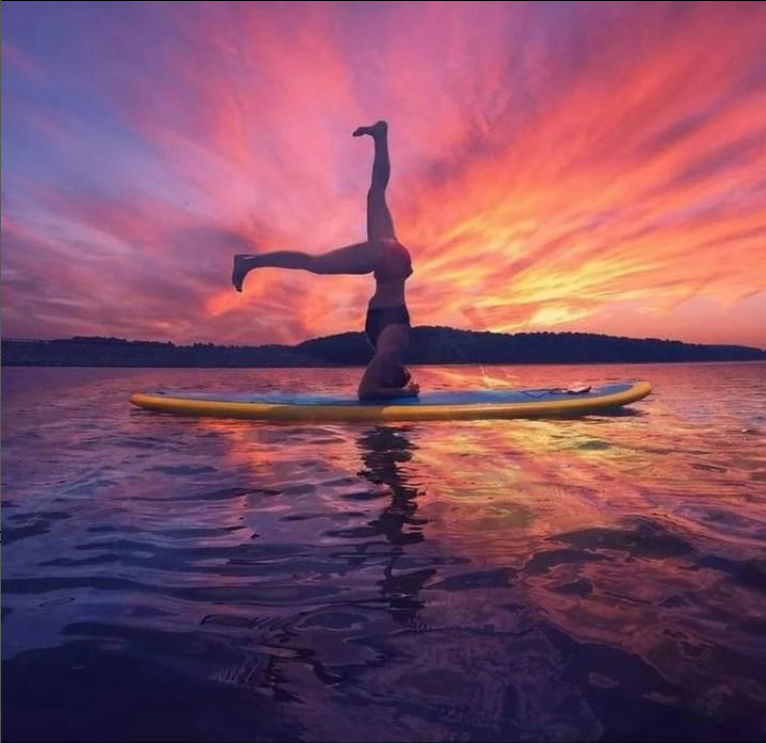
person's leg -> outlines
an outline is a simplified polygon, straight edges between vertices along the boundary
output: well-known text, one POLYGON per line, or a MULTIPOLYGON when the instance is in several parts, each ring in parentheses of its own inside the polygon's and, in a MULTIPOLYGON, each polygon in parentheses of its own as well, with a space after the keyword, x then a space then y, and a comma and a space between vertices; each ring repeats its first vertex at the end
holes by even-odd
POLYGON ((387 140, 387 124, 382 120, 372 126, 359 128, 353 132, 353 136, 369 135, 373 138, 375 147, 371 184, 367 198, 367 225, 368 241, 340 248, 321 255, 313 255, 298 251, 279 251, 257 255, 235 254, 232 282, 237 291, 242 291, 242 284, 248 272, 254 268, 273 267, 307 271, 318 274, 363 274, 373 272, 379 264, 381 253, 385 248, 388 241, 396 239, 392 218, 386 202, 385 192, 390 176, 390 165, 387 140))
POLYGON ((368 240, 396 239, 395 231, 392 217, 386 201, 386 188, 389 182, 391 169, 388 148, 387 133, 388 127, 386 122, 380 121, 372 126, 366 127, 359 127, 352 136, 370 135, 374 142, 374 158, 372 172, 371 184, 367 197, 367 228, 368 240))
POLYGON ((232 277, 232 283, 237 291, 242 291, 242 283, 251 269, 271 267, 307 271, 317 274, 364 274, 373 272, 377 266, 384 242, 374 240, 347 246, 322 254, 314 255, 298 251, 278 251, 253 255, 241 254, 235 255, 232 277))

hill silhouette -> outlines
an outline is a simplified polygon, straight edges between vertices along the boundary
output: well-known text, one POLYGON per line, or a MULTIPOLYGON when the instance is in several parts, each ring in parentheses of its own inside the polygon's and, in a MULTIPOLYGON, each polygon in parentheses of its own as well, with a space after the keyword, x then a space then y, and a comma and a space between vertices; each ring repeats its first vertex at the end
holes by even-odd
MULTIPOLYGON (((205 367, 318 367, 364 365, 371 358, 371 349, 362 333, 349 332, 315 339, 292 346, 274 344, 258 346, 220 346, 209 343, 178 345, 169 342, 133 341, 119 338, 78 336, 70 339, 48 340, 4 339, 2 343, 2 365, 7 366, 205 367)), ((423 326, 414 328, 406 362, 414 364, 640 363, 662 362, 766 360, 766 351, 745 346, 689 344, 673 340, 628 338, 582 333, 556 333, 550 332, 510 334, 461 330, 456 328, 423 326)))

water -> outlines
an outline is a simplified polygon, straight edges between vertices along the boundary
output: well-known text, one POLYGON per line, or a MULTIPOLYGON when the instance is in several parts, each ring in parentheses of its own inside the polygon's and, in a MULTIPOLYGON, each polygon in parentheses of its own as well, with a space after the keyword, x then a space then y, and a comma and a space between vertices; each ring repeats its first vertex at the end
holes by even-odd
POLYGON ((128 407, 129 392, 150 387, 332 391, 354 388, 355 370, 192 370, 4 369, 2 373, 3 655, 3 727, 13 739, 142 740, 752 740, 766 736, 766 364, 455 368, 418 370, 424 389, 506 385, 539 386, 645 378, 655 383, 655 393, 624 414, 559 421, 492 421, 391 424, 279 424, 169 417, 128 407))

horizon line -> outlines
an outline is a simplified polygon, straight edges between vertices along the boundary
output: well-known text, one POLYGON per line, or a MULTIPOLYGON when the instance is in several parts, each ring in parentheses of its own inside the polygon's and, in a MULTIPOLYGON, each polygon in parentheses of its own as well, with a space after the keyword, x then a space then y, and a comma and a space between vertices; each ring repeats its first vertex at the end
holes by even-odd
MULTIPOLYGON (((501 331, 469 329, 443 325, 422 325, 414 326, 411 330, 422 329, 443 329, 469 333, 486 333, 509 336, 524 335, 560 334, 581 335, 643 341, 655 341, 677 343, 692 346, 726 346, 751 349, 766 353, 766 348, 730 342, 724 342, 702 343, 682 340, 674 338, 640 337, 616 335, 583 331, 553 331, 549 330, 505 332, 501 331)), ((112 338, 129 342, 160 343, 169 343, 175 346, 190 346, 201 343, 224 347, 253 347, 280 346, 288 348, 294 348, 304 343, 348 334, 363 335, 363 331, 344 331, 339 333, 308 338, 293 344, 281 343, 255 343, 251 344, 231 343, 218 343, 200 340, 183 343, 178 343, 168 340, 128 339, 117 336, 93 336, 89 335, 51 338, 0 337, 0 342, 44 342, 69 341, 79 338, 103 339, 112 338)))

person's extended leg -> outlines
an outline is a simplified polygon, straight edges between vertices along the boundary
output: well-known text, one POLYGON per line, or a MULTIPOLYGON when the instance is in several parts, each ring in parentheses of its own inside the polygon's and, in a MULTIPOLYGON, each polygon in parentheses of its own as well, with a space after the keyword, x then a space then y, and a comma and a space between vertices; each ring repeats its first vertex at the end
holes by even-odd
POLYGON ((372 171, 371 185, 367 197, 367 228, 368 240, 396 239, 395 231, 392 217, 386 201, 386 188, 389 182, 391 169, 388 148, 387 133, 388 127, 386 121, 380 121, 372 126, 366 127, 359 127, 352 136, 361 136, 366 134, 372 137, 374 141, 374 159, 372 171))
POLYGON ((242 284, 248 272, 252 269, 270 267, 307 271, 317 274, 364 274, 373 272, 378 264, 383 241, 373 240, 347 246, 322 254, 314 255, 298 251, 278 251, 253 255, 241 254, 235 255, 232 277, 232 283, 237 291, 242 291, 242 284))

